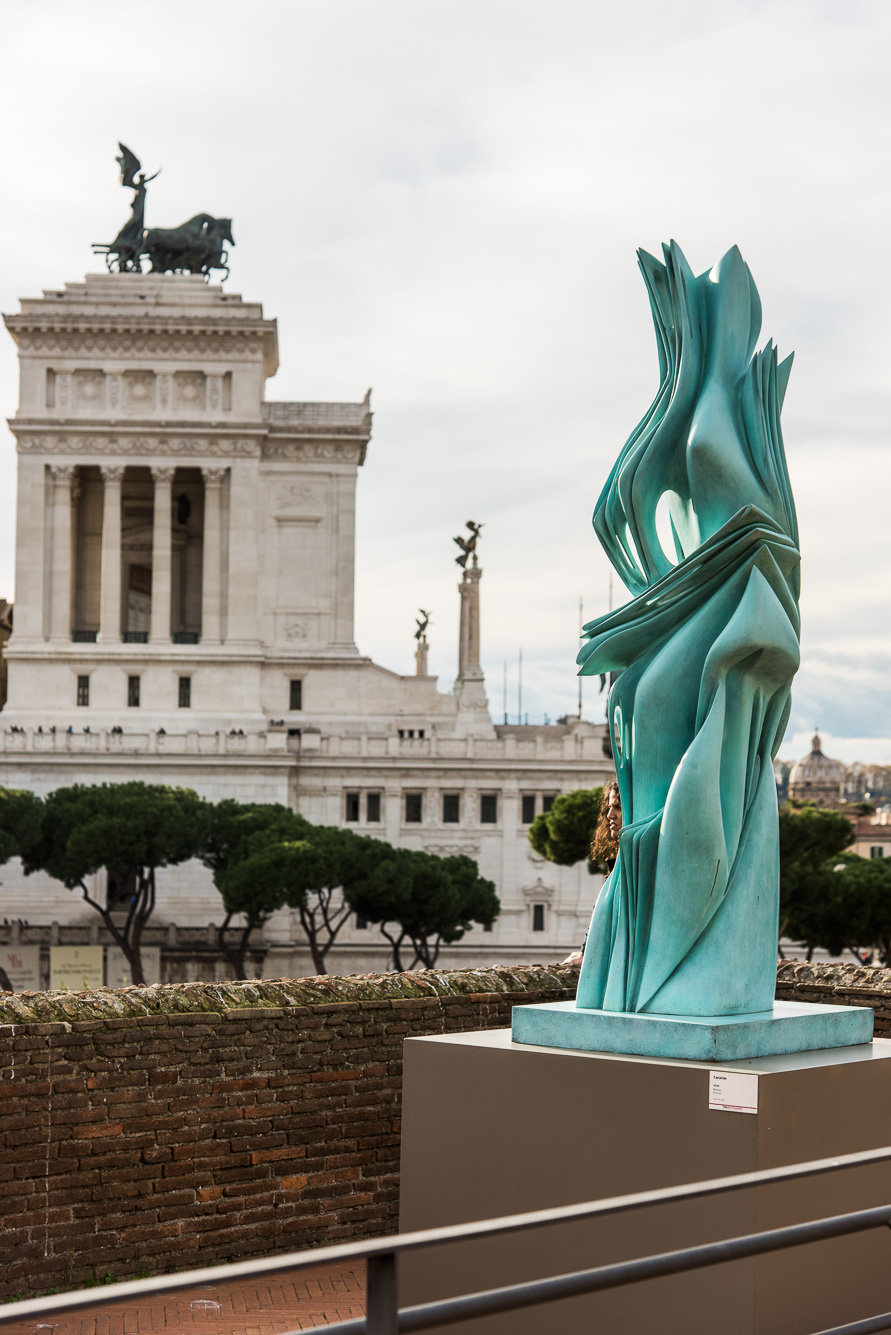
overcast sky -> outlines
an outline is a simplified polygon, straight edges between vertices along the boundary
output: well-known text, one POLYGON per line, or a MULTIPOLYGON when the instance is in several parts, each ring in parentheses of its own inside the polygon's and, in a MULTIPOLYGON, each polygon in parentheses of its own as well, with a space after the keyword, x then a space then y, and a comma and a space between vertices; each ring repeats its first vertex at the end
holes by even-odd
MULTIPOLYGON (((431 669, 450 690, 456 669, 458 604, 453 539, 468 518, 483 522, 483 657, 493 715, 502 714, 503 662, 508 661, 508 711, 517 713, 517 649, 524 648, 523 710, 533 719, 575 711, 579 597, 588 620, 607 609, 609 569, 589 522, 605 474, 657 389, 656 344, 634 250, 677 238, 698 273, 736 242, 751 267, 764 304, 763 334, 797 354, 783 420, 803 548, 803 657, 783 756, 801 755, 818 723, 832 755, 891 762, 891 464, 891 335, 887 254, 891 215, 891 7, 881 3, 837 3, 532 0, 157 0, 137 12, 103 0, 2 0, 0 72, 4 202, 0 224, 0 307, 11 312, 19 300, 96 270, 89 243, 113 238, 130 210, 114 158, 121 138, 159 178, 149 188, 146 223, 171 227, 200 211, 233 218, 236 242, 227 286, 278 319, 281 369, 267 387, 268 399, 357 400, 373 385, 374 435, 359 481, 357 639, 361 649, 395 671, 411 672, 415 609, 431 608, 431 669)), ((15 446, 5 429, 0 447, 0 595, 13 591, 15 446)), ((0 363, 2 417, 16 411, 15 347, 8 339, 0 363)), ((585 715, 602 719, 603 702, 587 682, 585 715)))

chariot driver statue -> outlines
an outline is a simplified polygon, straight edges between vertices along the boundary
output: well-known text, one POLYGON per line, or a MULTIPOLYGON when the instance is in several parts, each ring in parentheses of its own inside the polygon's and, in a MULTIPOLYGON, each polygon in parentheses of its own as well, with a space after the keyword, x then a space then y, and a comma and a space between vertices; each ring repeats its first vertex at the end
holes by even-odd
POLYGON ((142 273, 141 258, 149 258, 152 273, 175 272, 209 274, 211 269, 221 269, 228 275, 226 243, 234 244, 231 218, 219 219, 205 213, 197 214, 179 227, 170 229, 161 228, 145 229, 145 200, 147 184, 160 173, 147 177, 141 170, 140 161, 130 149, 119 142, 120 154, 116 160, 120 166, 122 186, 136 190, 131 207, 131 217, 111 244, 94 244, 94 253, 104 254, 109 271, 142 273))
POLYGON ((131 217, 108 248, 109 263, 116 256, 118 272, 141 272, 140 254, 142 250, 144 231, 144 218, 146 189, 148 182, 156 178, 160 170, 148 178, 141 170, 141 162, 124 144, 119 142, 121 154, 116 160, 121 168, 121 184, 126 188, 134 188, 136 192, 131 205, 131 217))

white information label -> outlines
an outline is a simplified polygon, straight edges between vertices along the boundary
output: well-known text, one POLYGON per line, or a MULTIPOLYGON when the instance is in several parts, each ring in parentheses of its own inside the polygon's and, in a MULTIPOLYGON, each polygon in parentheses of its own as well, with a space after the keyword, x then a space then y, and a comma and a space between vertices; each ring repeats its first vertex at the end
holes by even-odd
POLYGON ((40 989, 40 947, 32 944, 27 946, 5 946, 0 949, 0 966, 4 971, 15 993, 40 989))
POLYGON ((711 1070, 709 1074, 709 1109, 756 1114, 758 1110, 758 1073, 711 1070))
POLYGON ((103 984, 103 949, 102 945, 72 947, 51 945, 50 950, 50 989, 78 991, 99 989, 103 984))
MULTIPOLYGON (((129 986, 132 981, 131 968, 122 950, 115 946, 107 946, 106 951, 106 987, 117 989, 129 986)), ((141 953, 144 976, 147 984, 159 983, 160 979, 160 946, 142 946, 141 953)))

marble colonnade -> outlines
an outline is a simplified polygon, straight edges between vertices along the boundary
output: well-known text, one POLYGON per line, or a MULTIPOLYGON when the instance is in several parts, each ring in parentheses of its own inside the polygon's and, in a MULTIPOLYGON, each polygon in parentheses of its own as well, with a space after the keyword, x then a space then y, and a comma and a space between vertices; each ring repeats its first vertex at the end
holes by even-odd
MULTIPOLYGON (((77 465, 69 464, 49 465, 47 578, 45 584, 45 631, 51 641, 59 644, 72 640, 75 573, 76 509, 79 492, 77 465)), ((100 466, 103 485, 100 614, 97 640, 103 644, 122 642, 122 490, 125 468, 117 464, 100 466)), ((172 495, 175 467, 151 465, 153 484, 151 628, 149 638, 155 644, 171 643, 172 568, 172 495)), ((222 492, 229 469, 222 467, 203 467, 205 509, 204 518, 201 640, 207 643, 220 643, 223 614, 222 554, 224 549, 222 492)))

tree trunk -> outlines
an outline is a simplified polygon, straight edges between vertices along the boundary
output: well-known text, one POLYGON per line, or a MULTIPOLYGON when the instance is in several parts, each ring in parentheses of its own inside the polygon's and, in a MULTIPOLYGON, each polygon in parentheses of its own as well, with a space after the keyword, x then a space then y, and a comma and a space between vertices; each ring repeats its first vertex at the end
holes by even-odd
POLYGON ((317 974, 323 975, 327 973, 326 956, 334 944, 339 933, 352 912, 352 908, 347 902, 337 914, 331 914, 331 905, 334 892, 332 888, 317 892, 317 904, 311 910, 305 903, 299 906, 301 924, 307 937, 314 968, 317 974), (315 919, 318 913, 321 924, 315 919))
POLYGON ((236 980, 244 982, 247 978, 245 963, 248 942, 252 929, 255 924, 249 921, 238 937, 234 946, 227 941, 225 935, 230 925, 231 920, 234 915, 230 911, 221 925, 217 929, 217 937, 220 951, 233 968, 236 980))
POLYGON ((324 975, 326 971, 324 953, 320 945, 314 913, 309 911, 305 906, 301 905, 299 911, 302 926, 307 938, 314 969, 318 975, 324 975))
POLYGON ((386 930, 386 924, 381 923, 380 928, 381 932, 389 942, 392 949, 394 969, 398 972, 405 972, 401 957, 401 946, 405 939, 406 935, 404 929, 396 939, 386 930))
POLYGON ((788 926, 789 920, 788 915, 780 924, 778 930, 778 958, 782 960, 786 958, 782 948, 781 942, 788 926))
POLYGON ((128 875, 132 870, 136 879, 136 891, 131 902, 123 928, 118 926, 107 907, 101 905, 91 897, 85 884, 80 882, 82 897, 100 916, 110 936, 122 951, 130 967, 132 983, 143 986, 145 982, 141 956, 141 939, 144 928, 153 911, 155 904, 154 870, 150 869, 147 876, 143 868, 128 868, 128 875))

